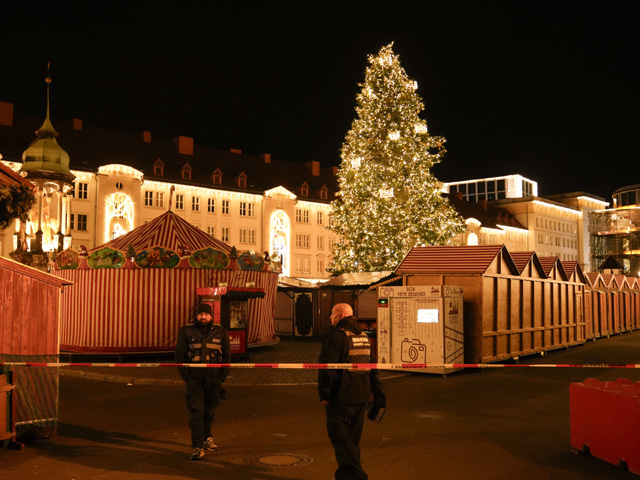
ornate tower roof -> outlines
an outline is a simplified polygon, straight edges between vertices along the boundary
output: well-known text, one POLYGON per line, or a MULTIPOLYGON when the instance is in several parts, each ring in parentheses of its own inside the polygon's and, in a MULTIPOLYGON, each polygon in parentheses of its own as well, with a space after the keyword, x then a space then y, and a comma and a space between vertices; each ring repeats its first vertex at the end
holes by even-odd
POLYGON ((26 172, 26 177, 31 180, 40 179, 44 179, 69 183, 73 182, 74 177, 69 168, 70 158, 68 154, 58 143, 56 139, 58 133, 54 128, 50 120, 50 97, 49 86, 52 80, 48 75, 45 80, 47 84, 47 103, 46 118, 40 128, 35 132, 37 136, 36 140, 24 151, 22 156, 23 164, 20 172, 26 172))

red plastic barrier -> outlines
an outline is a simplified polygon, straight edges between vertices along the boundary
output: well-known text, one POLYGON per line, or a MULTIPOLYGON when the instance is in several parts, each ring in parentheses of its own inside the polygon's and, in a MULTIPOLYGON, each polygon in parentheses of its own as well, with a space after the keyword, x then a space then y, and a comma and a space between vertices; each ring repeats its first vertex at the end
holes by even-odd
POLYGON ((594 378, 588 378, 582 383, 571 383, 570 389, 571 445, 577 451, 588 451, 591 455, 614 465, 625 465, 630 472, 640 475, 640 382, 633 382, 627 379, 619 379, 614 382, 601 382, 594 378))

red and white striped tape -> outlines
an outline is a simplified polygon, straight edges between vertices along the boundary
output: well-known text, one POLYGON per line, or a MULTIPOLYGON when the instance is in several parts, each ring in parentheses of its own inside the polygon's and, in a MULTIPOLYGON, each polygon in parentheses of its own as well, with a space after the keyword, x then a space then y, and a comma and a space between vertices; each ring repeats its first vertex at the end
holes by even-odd
POLYGON ((53 368, 72 367, 110 367, 121 368, 178 367, 201 368, 212 368, 275 369, 360 369, 403 370, 443 368, 447 369, 482 368, 607 368, 621 368, 636 369, 640 368, 640 364, 457 364, 439 363, 417 364, 387 363, 362 364, 340 363, 234 363, 208 364, 160 363, 49 363, 27 362, 0 362, 0 367, 49 367, 53 368))

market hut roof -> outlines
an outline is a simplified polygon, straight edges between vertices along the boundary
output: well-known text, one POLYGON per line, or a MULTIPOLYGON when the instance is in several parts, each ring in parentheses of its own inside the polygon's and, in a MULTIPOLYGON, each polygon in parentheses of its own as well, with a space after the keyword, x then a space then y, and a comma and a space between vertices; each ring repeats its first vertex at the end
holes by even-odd
POLYGON ((1 163, 0 164, 0 185, 13 186, 25 185, 30 186, 34 186, 31 182, 27 180, 18 173, 1 163))
POLYGON ((562 264, 557 256, 548 256, 546 257, 538 257, 539 261, 543 268, 545 275, 549 278, 557 279, 562 280, 567 280, 568 276, 564 269, 562 264))
POLYGON ((367 287, 375 283, 385 280, 394 275, 392 271, 384 271, 380 272, 368 272, 346 273, 340 275, 332 278, 326 282, 322 284, 322 287, 355 287, 359 286, 363 287, 367 287))
POLYGON ((130 245, 138 252, 157 246, 169 249, 175 252, 186 249, 191 253, 209 247, 229 254, 232 249, 229 245, 212 237, 194 226, 171 211, 167 211, 166 213, 124 235, 92 249, 91 252, 107 247, 125 252, 130 245))
POLYGON ((499 271, 505 268, 512 274, 518 275, 518 271, 509 253, 504 245, 488 245, 486 246, 470 246, 414 247, 407 255, 396 269, 395 274, 445 273, 485 274, 490 268, 499 271))

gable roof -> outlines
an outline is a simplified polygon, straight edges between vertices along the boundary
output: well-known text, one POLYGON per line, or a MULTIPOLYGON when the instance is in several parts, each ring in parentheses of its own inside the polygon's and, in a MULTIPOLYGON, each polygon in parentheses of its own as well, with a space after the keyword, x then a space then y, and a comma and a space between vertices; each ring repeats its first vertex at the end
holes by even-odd
POLYGON ((0 185, 13 186, 17 186, 21 185, 32 186, 33 184, 28 180, 23 177, 18 173, 1 163, 0 164, 0 185))
POLYGON ((595 288, 606 288, 606 286, 599 272, 587 272, 585 275, 589 283, 588 283, 590 287, 595 288))
POLYGON ((614 257, 612 255, 608 255, 598 268, 598 271, 609 270, 618 270, 623 271, 624 269, 623 265, 614 257))
POLYGON ((536 253, 532 251, 533 252, 509 252, 511 257, 515 264, 518 271, 521 276, 527 265, 531 264, 532 268, 536 269, 540 276, 540 278, 544 278, 546 275, 542 266, 536 253))
POLYGON ((541 265, 547 278, 553 277, 555 272, 562 280, 567 280, 568 276, 563 268, 562 264, 557 256, 550 256, 546 257, 538 257, 541 265))
POLYGON ((618 278, 617 280, 616 275, 610 274, 602 274, 600 275, 605 286, 610 289, 614 288, 618 289, 620 288, 618 278))
POLYGON ((580 281, 581 283, 588 284, 589 282, 585 275, 578 261, 561 261, 561 264, 567 276, 567 280, 574 281, 580 281))
POLYGON ((398 274, 431 273, 460 273, 481 274, 485 273, 498 257, 505 261, 512 274, 518 275, 518 271, 509 253, 504 245, 488 245, 484 246, 443 246, 413 247, 394 272, 398 274))
POLYGON ((192 225, 171 211, 167 211, 166 213, 124 235, 92 249, 91 252, 107 247, 126 252, 130 244, 138 253, 154 246, 160 246, 176 252, 185 247, 192 253, 198 250, 209 247, 229 254, 231 247, 227 244, 210 236, 192 225))

